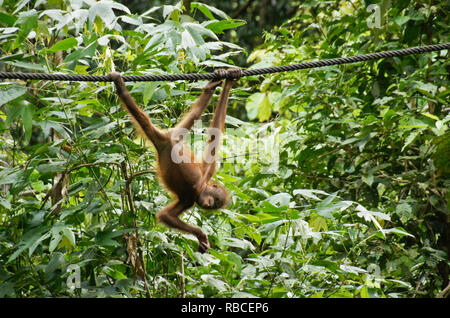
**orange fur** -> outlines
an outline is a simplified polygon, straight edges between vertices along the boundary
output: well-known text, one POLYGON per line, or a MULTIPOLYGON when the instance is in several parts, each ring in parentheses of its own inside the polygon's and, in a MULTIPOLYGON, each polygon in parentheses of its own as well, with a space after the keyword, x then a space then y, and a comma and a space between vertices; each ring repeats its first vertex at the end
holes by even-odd
MULTIPOLYGON (((228 200, 228 194, 224 187, 210 181, 215 169, 215 157, 213 162, 199 164, 195 159, 194 155, 187 147, 183 146, 183 151, 181 155, 181 162, 175 162, 172 157, 172 150, 180 140, 172 140, 178 129, 191 129, 195 120, 199 119, 211 99, 216 87, 220 85, 222 81, 212 81, 204 88, 201 95, 191 109, 175 127, 167 131, 163 131, 153 125, 149 117, 136 103, 129 93, 121 76, 117 73, 111 73, 110 76, 114 81, 121 103, 131 116, 135 125, 141 133, 153 143, 158 153, 158 173, 163 185, 174 195, 175 200, 157 214, 158 221, 178 230, 196 235, 199 242, 199 251, 204 252, 209 248, 209 242, 205 233, 199 228, 181 221, 179 217, 185 210, 191 207, 196 203, 201 207, 207 209, 215 209, 224 207, 228 200)), ((210 127, 223 130, 229 93, 234 80, 226 80, 210 127)), ((217 155, 218 151, 209 142, 206 150, 217 155)), ((231 70, 235 78, 239 78, 240 70, 231 70)), ((223 75, 224 70, 219 70, 219 75, 223 75)))

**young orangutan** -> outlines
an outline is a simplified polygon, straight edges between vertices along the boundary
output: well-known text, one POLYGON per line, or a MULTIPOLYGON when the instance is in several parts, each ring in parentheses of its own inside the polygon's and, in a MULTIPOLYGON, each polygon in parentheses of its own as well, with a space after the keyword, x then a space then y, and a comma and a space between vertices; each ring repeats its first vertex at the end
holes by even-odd
POLYGON ((227 204, 228 198, 227 190, 222 186, 209 180, 215 174, 216 157, 226 115, 229 94, 232 86, 242 73, 240 69, 231 69, 229 70, 216 70, 215 72, 220 78, 227 77, 223 88, 208 133, 208 142, 202 164, 195 160, 194 156, 188 148, 183 145, 183 138, 192 127, 195 120, 199 119, 209 103, 216 88, 222 81, 212 81, 205 86, 201 95, 183 119, 173 128, 166 130, 162 130, 153 125, 148 115, 139 108, 127 89, 121 75, 115 72, 110 74, 110 78, 114 81, 118 95, 122 104, 131 116, 137 127, 154 145, 158 154, 159 175, 167 188, 175 197, 174 201, 157 213, 157 220, 172 228, 195 235, 199 242, 198 250, 205 253, 210 247, 207 235, 198 227, 183 222, 179 217, 186 210, 190 208, 196 203, 203 209, 221 209, 227 204))

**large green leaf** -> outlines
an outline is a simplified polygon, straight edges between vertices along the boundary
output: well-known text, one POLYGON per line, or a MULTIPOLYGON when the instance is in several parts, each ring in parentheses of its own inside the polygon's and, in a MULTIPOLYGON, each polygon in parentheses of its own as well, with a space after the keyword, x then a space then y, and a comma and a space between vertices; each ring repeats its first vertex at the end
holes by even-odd
POLYGON ((238 20, 235 19, 231 20, 224 20, 218 21, 216 20, 208 21, 203 24, 206 28, 210 30, 216 34, 220 34, 229 29, 233 29, 237 28, 246 24, 247 23, 243 20, 238 20))
POLYGON ((268 95, 265 93, 253 93, 247 100, 245 107, 247 111, 247 114, 250 120, 258 118, 260 122, 265 121, 269 119, 272 111, 272 107, 268 95))
MULTIPOLYGON (((1 106, 9 102, 14 100, 19 97, 23 96, 27 91, 25 87, 16 87, 12 86, 5 89, 0 89, 0 106, 1 106)), ((11 107, 11 114, 20 114, 23 108, 19 107, 11 107)), ((15 115, 11 115, 7 117, 13 116, 13 118, 11 118, 7 119, 7 123, 10 123, 16 119, 15 115)))
POLYGON ((20 14, 18 19, 16 21, 15 26, 19 27, 19 32, 18 32, 16 40, 14 44, 14 48, 16 48, 20 46, 22 42, 26 39, 30 32, 38 26, 38 16, 37 11, 33 9, 34 10, 27 11, 20 14))
POLYGON ((192 2, 191 5, 191 9, 195 9, 197 8, 210 19, 213 20, 214 18, 214 14, 226 20, 230 19, 230 17, 224 12, 212 6, 203 3, 197 2, 192 2))
POLYGON ((26 142, 29 142, 31 138, 33 122, 33 117, 35 110, 33 105, 32 104, 28 104, 23 107, 22 112, 23 125, 25 130, 25 136, 26 142))
POLYGON ((67 38, 65 39, 60 41, 56 43, 46 51, 46 52, 50 53, 60 51, 66 51, 70 49, 75 47, 78 43, 78 41, 74 38, 67 38))

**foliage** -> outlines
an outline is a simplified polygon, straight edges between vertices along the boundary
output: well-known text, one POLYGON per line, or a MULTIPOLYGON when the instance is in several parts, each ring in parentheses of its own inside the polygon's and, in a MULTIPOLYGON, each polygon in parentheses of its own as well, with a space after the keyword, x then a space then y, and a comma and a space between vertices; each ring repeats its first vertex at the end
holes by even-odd
MULTIPOLYGON (((422 55, 242 79, 231 100, 223 164, 216 178, 232 192, 229 208, 209 214, 195 207, 183 217, 207 231, 213 248, 206 254, 198 254, 194 238, 156 225, 155 215, 170 199, 155 177, 155 152, 138 135, 119 104, 110 83, 0 82, 0 138, 2 167, 0 171, 0 296, 15 297, 69 296, 80 297, 412 297, 437 295, 448 284, 448 190, 449 186, 448 147, 448 51, 422 55), (269 151, 255 157, 255 135, 263 141, 275 141, 269 151), (81 288, 71 288, 78 268, 81 288)), ((54 72, 102 75, 116 69, 129 75, 210 71, 213 67, 230 66, 242 50, 238 45, 221 40, 217 35, 244 27, 245 22, 204 3, 191 2, 189 17, 181 3, 150 8, 142 14, 133 14, 126 6, 114 1, 62 0, 20 1, 0 0, 0 67, 2 71, 54 72)), ((371 13, 363 2, 338 1, 333 3, 308 2, 298 7, 295 16, 266 36, 266 43, 248 55, 253 67, 278 65, 448 41, 447 5, 417 2, 382 2, 382 28, 367 26, 371 13)), ((161 128, 171 127, 194 100, 205 83, 151 82, 129 84, 132 94, 161 128)), ((203 128, 196 126, 192 144, 201 144, 203 128)))
MULTIPOLYGON (((264 43, 264 33, 280 25, 293 16, 300 5, 305 5, 303 0, 260 0, 256 1, 250 0, 234 0, 230 1, 212 0, 204 2, 227 13, 230 17, 242 19, 246 21, 246 27, 229 29, 225 32, 218 35, 221 39, 235 43, 250 51, 256 46, 264 43)), ((148 8, 148 3, 137 0, 120 0, 120 2, 128 7, 133 12, 145 12, 148 8)), ((204 14, 193 6, 192 10, 187 10, 193 1, 191 0, 182 0, 186 9, 192 17, 202 19, 204 14)), ((164 4, 176 4, 180 0, 152 0, 152 6, 164 4)), ((244 53, 235 57, 235 60, 239 61, 239 65, 244 65, 246 57, 244 53)))

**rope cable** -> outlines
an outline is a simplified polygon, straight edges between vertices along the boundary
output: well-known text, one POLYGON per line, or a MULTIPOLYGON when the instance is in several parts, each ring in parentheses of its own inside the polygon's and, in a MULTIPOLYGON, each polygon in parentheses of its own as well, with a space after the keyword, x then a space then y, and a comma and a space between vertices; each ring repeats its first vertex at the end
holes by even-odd
MULTIPOLYGON (((373 53, 355 56, 328 59, 281 66, 242 70, 241 77, 251 76, 304 69, 358 62, 415 54, 419 54, 442 50, 446 49, 450 49, 450 43, 444 43, 425 46, 373 53)), ((112 80, 108 75, 96 76, 92 75, 66 74, 55 73, 51 74, 43 73, 0 72, 0 79, 37 80, 66 81, 82 81, 105 82, 111 82, 112 80)), ((153 81, 171 81, 186 80, 190 81, 205 80, 219 80, 229 77, 227 73, 223 76, 219 76, 215 73, 189 73, 187 74, 170 74, 148 75, 127 75, 123 76, 124 82, 153 81)))

